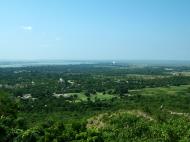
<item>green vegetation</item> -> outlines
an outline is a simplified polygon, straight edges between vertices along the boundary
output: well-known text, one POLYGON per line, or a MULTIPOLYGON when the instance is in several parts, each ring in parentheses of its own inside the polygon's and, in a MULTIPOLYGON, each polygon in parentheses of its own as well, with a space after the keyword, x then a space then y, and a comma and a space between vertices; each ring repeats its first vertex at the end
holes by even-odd
POLYGON ((29 67, 17 68, 0 68, 0 142, 67 142, 71 141, 76 142, 105 142, 124 142, 128 141, 135 142, 150 142, 154 141, 163 142, 186 142, 190 141, 190 76, 181 73, 189 71, 189 67, 139 67, 141 68, 121 65, 114 66, 112 65, 99 64, 97 65, 78 65, 56 66, 29 67), (178 74, 171 74, 174 72, 182 72, 178 74), (164 70, 167 68, 172 68, 172 70, 164 70))

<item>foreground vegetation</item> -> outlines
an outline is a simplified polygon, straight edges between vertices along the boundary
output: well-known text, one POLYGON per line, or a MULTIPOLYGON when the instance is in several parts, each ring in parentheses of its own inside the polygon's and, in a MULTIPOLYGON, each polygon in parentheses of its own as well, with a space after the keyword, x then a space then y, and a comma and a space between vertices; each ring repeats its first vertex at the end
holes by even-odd
POLYGON ((141 67, 121 65, 99 64, 95 65, 79 65, 57 66, 26 67, 18 68, 0 68, 0 141, 5 142, 61 142, 78 141, 101 142, 119 141, 120 142, 132 141, 137 142, 145 141, 186 142, 190 141, 190 78, 187 72, 190 70, 190 67, 160 66, 157 67, 153 66, 141 67))

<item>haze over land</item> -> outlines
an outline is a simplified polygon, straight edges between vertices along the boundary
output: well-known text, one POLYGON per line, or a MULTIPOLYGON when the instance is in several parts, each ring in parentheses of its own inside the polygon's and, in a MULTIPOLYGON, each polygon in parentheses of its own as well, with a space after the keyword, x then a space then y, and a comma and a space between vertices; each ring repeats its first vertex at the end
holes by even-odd
POLYGON ((141 59, 145 60, 149 59, 158 60, 190 60, 190 39, 190 8, 189 10, 190 0, 153 0, 132 0, 96 0, 92 1, 86 0, 46 0, 34 0, 30 1, 20 0, 7 0, 1 2, 0 9, 0 16, 1 20, 0 27, 0 59, 14 60, 23 59, 61 59, 84 60, 92 60, 97 59, 102 60, 109 59, 113 60, 122 59, 126 60, 127 59, 136 60, 141 59))

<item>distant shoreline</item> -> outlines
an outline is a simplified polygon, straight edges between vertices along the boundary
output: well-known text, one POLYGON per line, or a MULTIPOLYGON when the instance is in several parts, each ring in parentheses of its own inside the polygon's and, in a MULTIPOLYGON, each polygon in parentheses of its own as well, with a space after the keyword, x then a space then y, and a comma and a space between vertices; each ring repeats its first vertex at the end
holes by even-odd
POLYGON ((187 61, 179 60, 142 60, 0 60, 0 66, 1 68, 16 67, 21 67, 36 66, 53 65, 71 65, 92 64, 110 64, 114 63, 114 65, 139 65, 150 66, 148 65, 155 66, 190 66, 190 61, 186 60, 187 61))

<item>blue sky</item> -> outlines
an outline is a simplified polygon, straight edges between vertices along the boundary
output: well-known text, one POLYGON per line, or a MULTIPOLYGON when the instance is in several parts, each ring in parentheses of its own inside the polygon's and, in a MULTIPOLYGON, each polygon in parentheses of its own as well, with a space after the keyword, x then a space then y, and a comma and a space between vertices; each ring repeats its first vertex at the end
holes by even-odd
POLYGON ((86 59, 114 59, 134 59, 175 60, 190 60, 190 0, 2 0, 0 6, 0 59, 86 59))

